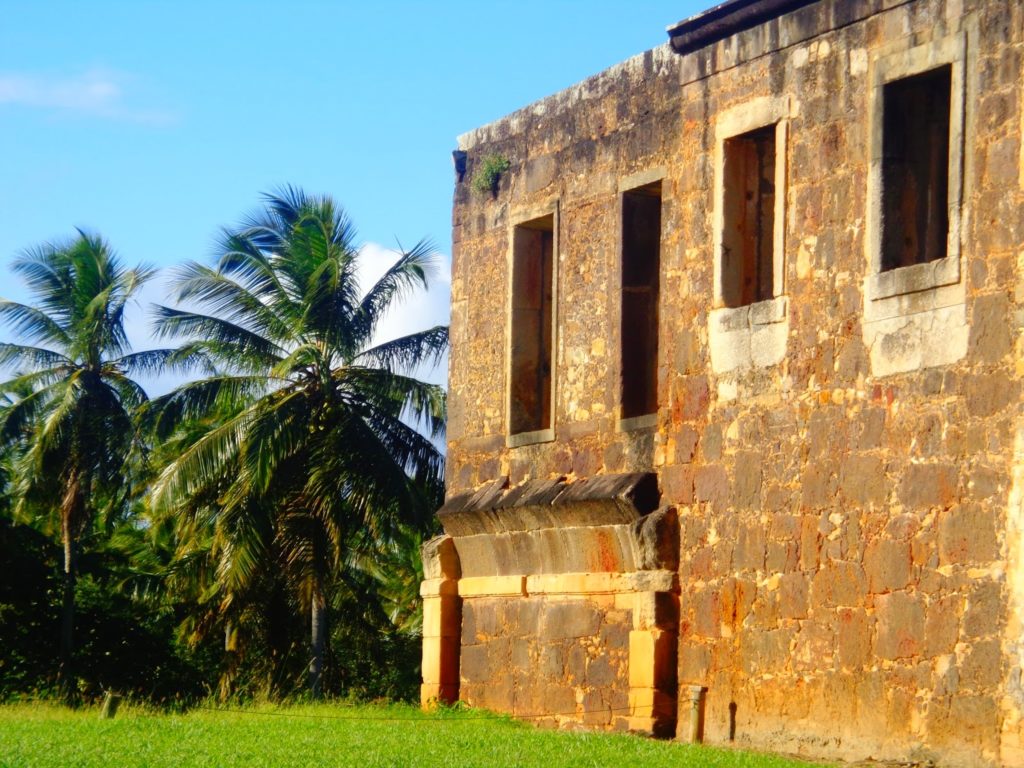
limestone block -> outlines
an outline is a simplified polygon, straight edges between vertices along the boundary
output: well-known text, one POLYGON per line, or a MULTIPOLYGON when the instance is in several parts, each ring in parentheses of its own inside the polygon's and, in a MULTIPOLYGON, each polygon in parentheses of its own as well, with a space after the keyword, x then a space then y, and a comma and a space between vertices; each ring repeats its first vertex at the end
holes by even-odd
POLYGON ((634 630, 648 630, 657 629, 677 631, 679 619, 679 594, 672 592, 641 592, 636 594, 633 603, 633 622, 632 626, 634 630))
POLYGON ((550 154, 530 159, 526 164, 525 173, 526 194, 532 194, 545 188, 553 182, 557 169, 557 161, 550 154))
POLYGON ((958 496, 959 472, 956 466, 949 464, 929 463, 931 464, 912 464, 908 466, 900 483, 899 490, 900 501, 909 509, 925 509, 933 507, 947 508, 958 496))
POLYGON ((487 683, 491 681, 493 671, 490 666, 488 648, 486 644, 464 645, 461 650, 460 671, 460 679, 464 689, 467 683, 487 683))
POLYGON ((912 576, 912 562, 910 546, 908 542, 889 539, 876 539, 868 544, 864 557, 864 569, 867 576, 869 591, 878 593, 902 589, 910 584, 912 576))
MULTIPOLYGON (((908 308, 897 316, 863 323, 865 343, 868 347, 872 374, 876 376, 885 376, 932 367, 952 364, 964 358, 967 352, 970 327, 967 322, 965 304, 931 309, 908 308)), ((915 297, 922 294, 908 294, 915 297)))
POLYGON ((633 545, 633 560, 637 569, 644 570, 674 570, 678 568, 679 548, 679 532, 678 517, 674 507, 663 507, 642 518, 635 524, 631 541, 633 545))
POLYGON ((422 676, 424 684, 458 685, 459 681, 460 653, 459 643, 448 638, 434 637, 424 637, 423 642, 422 665, 422 676))
POLYGON ((786 355, 789 326, 788 300, 784 295, 776 298, 737 308, 720 308, 712 310, 709 317, 709 346, 712 368, 716 375, 744 369, 770 367, 782 361, 786 355))
POLYGON ((875 598, 877 625, 877 636, 874 650, 880 658, 892 660, 920 656, 924 645, 925 614, 920 599, 903 592, 895 592, 890 594, 880 595, 875 598))
POLYGON ((421 583, 420 594, 424 598, 433 596, 450 595, 454 596, 458 594, 458 581, 453 579, 439 578, 434 579, 426 579, 421 583))
POLYGON ((990 511, 978 504, 961 504, 939 513, 938 538, 939 561, 941 565, 956 564, 978 564, 991 562, 999 557, 999 549, 996 528, 996 521, 990 511))
POLYGON ((871 629, 873 622, 864 609, 856 608, 838 608, 837 613, 837 631, 838 661, 842 668, 857 670, 870 663, 871 655, 871 629))
POLYGON ((423 636, 438 637, 461 637, 461 618, 460 603, 457 597, 449 596, 425 597, 423 601, 423 636))
POLYGON ((593 636, 597 634, 601 623, 601 617, 597 609, 587 601, 580 600, 550 603, 541 608, 540 635, 546 639, 555 640, 593 636))
POLYGON ((657 688, 663 690, 673 689, 676 677, 676 661, 677 639, 676 633, 663 630, 632 630, 629 635, 629 684, 631 688, 657 688))
POLYGON ((440 535, 425 542, 422 547, 422 555, 424 574, 425 579, 458 579, 461 575, 461 569, 458 554, 451 537, 446 535, 440 535))
POLYGON ((1009 353, 1012 347, 1009 299, 1005 293, 977 297, 973 303, 969 347, 972 356, 984 363, 996 363, 1009 353))
POLYGON ((477 597, 511 595, 525 595, 526 577, 519 575, 506 576, 473 577, 461 579, 458 583, 458 594, 462 597, 477 597))

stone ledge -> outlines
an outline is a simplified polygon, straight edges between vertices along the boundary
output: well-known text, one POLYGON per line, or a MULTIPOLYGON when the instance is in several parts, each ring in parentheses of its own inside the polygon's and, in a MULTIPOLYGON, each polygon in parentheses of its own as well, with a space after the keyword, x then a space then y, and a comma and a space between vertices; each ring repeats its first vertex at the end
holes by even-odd
POLYGON ((658 413, 647 414, 619 419, 616 423, 616 432, 623 433, 621 432, 639 431, 644 430, 653 432, 656 428, 658 423, 658 413))
POLYGON ((769 367, 780 363, 786 355, 789 330, 788 298, 783 295, 769 300, 737 308, 718 308, 709 312, 709 344, 712 370, 719 374, 745 369, 769 367))
POLYGON ((545 429, 508 435, 506 439, 506 447, 513 448, 554 441, 555 435, 553 427, 545 429))
POLYGON ((898 295, 920 292, 959 282, 960 278, 959 258, 947 257, 939 260, 879 272, 867 276, 865 283, 865 293, 868 300, 875 301, 898 295))
POLYGON ((470 493, 460 494, 449 499, 437 513, 446 533, 453 537, 538 530, 548 528, 581 527, 632 523, 657 508, 660 496, 656 473, 627 473, 595 476, 567 484, 563 478, 530 481, 507 489, 507 478, 501 478, 470 493))
POLYGON ((680 57, 680 84, 684 86, 747 62, 804 43, 829 32, 866 19, 881 12, 904 5, 913 0, 865 0, 858 2, 840 1, 816 3, 779 16, 768 18, 753 26, 733 33, 697 49, 682 53, 680 57))

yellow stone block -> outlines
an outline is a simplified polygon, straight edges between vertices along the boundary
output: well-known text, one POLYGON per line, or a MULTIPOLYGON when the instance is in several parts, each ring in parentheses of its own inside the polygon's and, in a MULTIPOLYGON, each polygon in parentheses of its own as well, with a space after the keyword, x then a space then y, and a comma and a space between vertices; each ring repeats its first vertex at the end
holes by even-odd
POLYGON ((422 662, 421 671, 422 679, 424 684, 439 684, 441 671, 441 647, 442 639, 438 636, 424 636, 422 642, 422 662))
POLYGON ((424 684, 458 685, 459 680, 459 656, 460 646, 457 638, 424 637, 422 641, 422 680, 424 684))
POLYGON ((654 696, 656 692, 653 688, 631 687, 628 694, 628 699, 631 717, 644 717, 651 718, 654 706, 654 696))
POLYGON ((651 631, 641 630, 634 630, 629 633, 629 682, 630 688, 652 688, 655 684, 655 639, 651 631))
POLYGON ((653 732, 656 721, 653 717, 634 717, 630 716, 627 720, 629 731, 649 734, 653 732))
POLYGON ((422 636, 427 637, 461 637, 461 618, 460 601, 457 597, 443 596, 441 597, 426 597, 423 601, 423 623, 422 636))
POLYGON ((621 574, 613 573, 580 573, 549 574, 530 576, 527 581, 527 589, 530 594, 579 594, 612 593, 622 590, 621 574))
POLYGON ((618 610, 625 610, 636 611, 636 593, 617 593, 615 596, 615 608, 618 610))
POLYGON ((459 583, 457 580, 442 578, 436 579, 427 579, 421 582, 420 593, 421 597, 427 597, 445 595, 450 595, 454 596, 458 594, 458 587, 459 583))
POLYGON ((423 637, 441 637, 441 618, 442 614, 440 597, 424 597, 423 606, 422 633, 423 637))
POLYGON ((673 696, 653 688, 630 688, 628 696, 630 711, 630 717, 661 719, 675 717, 676 703, 673 696))
POLYGON ((470 577, 459 580, 458 585, 458 594, 463 597, 504 596, 509 595, 526 595, 526 577, 520 575, 507 576, 470 577))
POLYGON ((449 704, 456 702, 458 699, 459 690, 457 685, 421 684, 421 708, 428 711, 436 708, 438 704, 442 703, 449 704))
POLYGON ((651 630, 632 630, 629 636, 629 683, 631 687, 661 687, 670 682, 674 671, 675 657, 676 635, 662 630, 653 629, 651 630))

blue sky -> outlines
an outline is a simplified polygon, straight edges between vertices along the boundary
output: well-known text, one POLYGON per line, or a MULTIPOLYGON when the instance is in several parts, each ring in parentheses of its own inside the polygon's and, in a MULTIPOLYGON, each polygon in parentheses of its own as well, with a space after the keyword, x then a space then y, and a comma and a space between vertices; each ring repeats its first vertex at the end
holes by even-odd
MULTIPOLYGON (((5 0, 0 39, 0 297, 25 298, 6 267, 19 248, 72 234, 76 225, 102 233, 127 262, 169 267, 189 259, 208 259, 214 235, 258 204, 259 193, 285 183, 332 195, 347 208, 371 257, 382 264, 397 240, 407 246, 424 237, 434 240, 445 268, 450 250, 451 157, 457 136, 667 40, 664 27, 712 4, 710 0, 595 2, 358 3, 336 2, 78 2, 5 0)), ((395 333, 447 319, 446 279, 441 277, 432 297, 412 306, 395 323, 395 333)), ((137 345, 148 344, 142 312, 132 324, 137 345)), ((147 299, 162 300, 167 288, 162 279, 147 292, 147 299)))

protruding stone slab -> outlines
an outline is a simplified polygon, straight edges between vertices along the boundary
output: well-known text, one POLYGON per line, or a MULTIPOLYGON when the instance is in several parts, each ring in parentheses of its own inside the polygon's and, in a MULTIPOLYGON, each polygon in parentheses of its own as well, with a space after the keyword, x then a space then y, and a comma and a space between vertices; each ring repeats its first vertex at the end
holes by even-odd
POLYGON ((506 490, 507 480, 503 478, 483 486, 471 494, 462 494, 451 499, 439 510, 438 516, 447 534, 454 537, 536 530, 547 528, 627 524, 656 509, 660 497, 656 473, 627 473, 598 476, 566 484, 562 478, 527 482, 506 490))
POLYGON ((663 507, 634 523, 634 557, 636 570, 654 570, 658 569, 677 570, 679 562, 679 530, 678 517, 674 507, 663 507))
POLYGON ((458 553, 450 536, 441 535, 433 538, 424 543, 421 549, 422 559, 425 579, 458 579, 461 575, 461 566, 459 560, 458 553))

